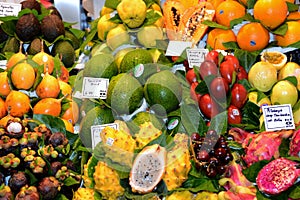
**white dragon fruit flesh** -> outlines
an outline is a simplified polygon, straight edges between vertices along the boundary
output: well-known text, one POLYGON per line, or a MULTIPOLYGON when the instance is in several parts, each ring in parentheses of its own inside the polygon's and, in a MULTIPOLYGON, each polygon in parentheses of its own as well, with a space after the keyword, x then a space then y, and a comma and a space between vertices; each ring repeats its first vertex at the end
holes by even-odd
POLYGON ((271 195, 275 195, 280 193, 286 190, 292 186, 298 178, 300 174, 300 169, 297 169, 297 167, 298 163, 285 158, 279 158, 272 161, 266 165, 260 170, 256 179, 257 186, 259 190, 267 194, 271 195))

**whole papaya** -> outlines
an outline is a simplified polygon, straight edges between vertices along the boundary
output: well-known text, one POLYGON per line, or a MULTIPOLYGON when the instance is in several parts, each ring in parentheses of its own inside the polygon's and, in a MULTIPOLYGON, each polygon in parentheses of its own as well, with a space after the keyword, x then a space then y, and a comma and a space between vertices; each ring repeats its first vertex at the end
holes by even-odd
POLYGON ((136 28, 142 25, 146 17, 147 9, 147 7, 144 1, 142 0, 123 0, 118 4, 117 9, 117 11, 122 21, 130 28, 136 28))

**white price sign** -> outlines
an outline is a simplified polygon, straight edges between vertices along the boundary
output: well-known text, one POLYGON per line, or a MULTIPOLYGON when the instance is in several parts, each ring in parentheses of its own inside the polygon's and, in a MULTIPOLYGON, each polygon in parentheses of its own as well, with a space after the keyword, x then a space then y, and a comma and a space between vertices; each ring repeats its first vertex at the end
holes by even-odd
MULTIPOLYGON (((97 125, 91 126, 91 131, 92 145, 92 149, 94 149, 98 143, 102 141, 100 135, 101 131, 106 127, 108 126, 117 130, 119 130, 119 126, 118 123, 111 123, 109 124, 97 125)), ((110 138, 108 141, 108 145, 112 146, 113 142, 114 142, 113 138, 110 138)))
POLYGON ((19 11, 21 11, 21 4, 19 3, 12 3, 0 2, 0 17, 13 16, 18 16, 19 11))
POLYGON ((83 81, 82 94, 82 98, 95 98, 106 99, 107 95, 107 90, 109 83, 109 79, 102 78, 84 77, 83 81))
POLYGON ((264 117, 265 127, 266 131, 275 131, 285 129, 295 129, 295 124, 293 119, 293 115, 292 108, 290 104, 286 104, 282 105, 278 105, 266 106, 262 106, 262 109, 264 117))
POLYGON ((175 41, 171 40, 172 41, 169 41, 165 56, 181 56, 182 52, 187 48, 191 48, 193 44, 192 42, 179 41, 175 41))
POLYGON ((201 64, 205 59, 205 57, 209 51, 207 50, 209 49, 201 49, 195 48, 193 49, 188 49, 186 50, 187 54, 188 62, 189 64, 189 68, 193 68, 195 66, 199 67, 201 64))

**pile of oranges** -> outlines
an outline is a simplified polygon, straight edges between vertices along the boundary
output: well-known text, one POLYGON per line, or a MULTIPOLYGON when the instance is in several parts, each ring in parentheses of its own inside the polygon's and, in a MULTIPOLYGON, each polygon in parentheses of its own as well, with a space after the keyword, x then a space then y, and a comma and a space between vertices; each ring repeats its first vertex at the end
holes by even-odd
POLYGON ((214 21, 223 26, 225 28, 214 28, 208 33, 207 44, 214 49, 228 50, 222 43, 231 42, 236 42, 239 48, 250 52, 264 49, 268 46, 272 33, 274 36, 274 40, 278 46, 285 47, 300 41, 300 29, 298 28, 300 25, 300 15, 298 11, 289 12, 288 8, 288 4, 293 4, 295 0, 257 0, 252 6, 250 1, 244 0, 240 1, 230 0, 208 0, 214 5, 216 12, 214 21), (232 29, 238 22, 232 20, 237 20, 239 19, 247 23, 241 23, 241 26, 235 34, 232 29), (285 34, 281 34, 275 31, 279 27, 286 30, 285 34))

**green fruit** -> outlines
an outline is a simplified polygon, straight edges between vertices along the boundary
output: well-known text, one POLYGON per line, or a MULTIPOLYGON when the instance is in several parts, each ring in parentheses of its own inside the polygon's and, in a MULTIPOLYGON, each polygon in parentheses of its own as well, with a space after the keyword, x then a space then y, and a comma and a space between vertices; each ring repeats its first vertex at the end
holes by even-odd
POLYGON ((53 47, 51 52, 52 56, 60 55, 59 56, 59 57, 67 68, 72 66, 74 64, 76 57, 75 51, 73 47, 70 42, 63 40, 59 40, 61 41, 56 42, 53 47))
POLYGON ((163 120, 154 114, 146 111, 143 111, 138 113, 134 116, 133 116, 132 120, 127 122, 127 124, 130 129, 133 133, 137 133, 139 130, 139 126, 144 123, 147 122, 151 122, 157 129, 162 130, 164 126, 164 124, 163 120))
POLYGON ((136 78, 130 75, 125 73, 121 73, 111 79, 108 89, 107 94, 107 100, 106 98, 107 103, 111 105, 111 108, 117 112, 119 114, 129 114, 133 112, 138 108, 141 106, 143 97, 143 88, 136 78))
POLYGON ((147 80, 145 85, 144 88, 144 94, 147 102, 158 115, 163 115, 170 112, 175 110, 178 108, 182 98, 182 88, 181 84, 177 78, 171 71, 167 70, 163 70, 153 75, 147 80))
POLYGON ((120 72, 123 73, 127 72, 134 68, 135 66, 139 64, 143 64, 152 63, 153 61, 151 54, 145 49, 135 49, 125 54, 125 55, 121 62, 120 67, 120 72))
POLYGON ((19 51, 20 47, 20 42, 14 37, 10 37, 6 42, 2 50, 2 53, 8 52, 12 52, 17 53, 19 51))
POLYGON ((106 43, 97 43, 94 45, 93 46, 91 50, 91 57, 95 56, 99 54, 111 54, 112 52, 110 48, 108 47, 106 43))
POLYGON ((74 49, 78 49, 80 46, 81 41, 80 43, 80 41, 71 31, 67 30, 65 32, 65 37, 71 40, 71 43, 74 49))
POLYGON ((115 59, 115 61, 117 65, 119 70, 120 70, 120 66, 123 59, 126 54, 130 51, 135 50, 131 47, 126 48, 122 49, 116 53, 114 57, 115 59))
POLYGON ((130 36, 126 28, 123 24, 119 24, 119 25, 113 28, 107 33, 106 40, 107 45, 113 50, 114 50, 120 46, 124 44, 129 44, 130 42, 130 36))
POLYGON ((81 140, 85 147, 90 148, 92 148, 91 129, 91 126, 97 125, 101 125, 109 123, 111 123, 115 120, 114 119, 111 109, 110 109, 106 107, 103 108, 99 106, 93 108, 89 111, 88 111, 86 115, 82 120, 80 124, 80 130, 79 135, 81 140))
POLYGON ((36 39, 32 40, 28 47, 26 51, 29 55, 34 55, 42 51, 42 49, 45 53, 49 54, 50 52, 48 48, 45 43, 42 42, 40 38, 34 38, 36 39), (43 47, 42 45, 43 43, 43 47))
POLYGON ((158 27, 154 25, 148 25, 150 26, 145 26, 140 29, 137 34, 137 38, 139 43, 145 47, 147 48, 156 47, 157 45, 157 40, 163 40, 164 36, 164 35, 163 31, 161 27, 158 27))
POLYGON ((85 77, 105 78, 111 79, 114 76, 118 73, 118 69, 116 64, 114 61, 114 57, 110 54, 98 54, 98 55, 91 57, 91 59, 85 63, 85 65, 83 75, 85 77))
POLYGON ((109 14, 107 14, 101 17, 100 18, 97 24, 97 27, 98 37, 101 41, 105 41, 106 39, 107 34, 111 29, 116 27, 118 24, 111 21, 110 18, 111 20, 111 15, 109 14))
POLYGON ((89 111, 95 107, 99 106, 99 104, 95 103, 96 102, 89 100, 91 99, 83 99, 82 103, 80 107, 80 113, 82 117, 85 117, 89 111))

